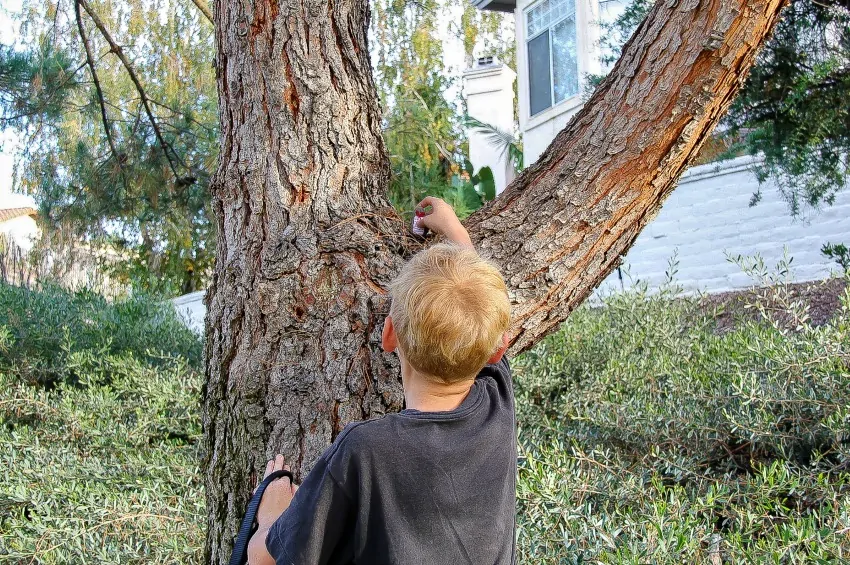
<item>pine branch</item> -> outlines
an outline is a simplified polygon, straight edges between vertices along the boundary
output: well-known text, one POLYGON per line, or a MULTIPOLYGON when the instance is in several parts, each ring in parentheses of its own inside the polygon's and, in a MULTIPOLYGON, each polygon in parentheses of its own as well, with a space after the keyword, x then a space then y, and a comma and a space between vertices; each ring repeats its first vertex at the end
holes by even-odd
POLYGON ((140 97, 147 116, 155 133, 158 142, 162 149, 171 170, 177 180, 182 179, 177 170, 173 157, 185 168, 187 168, 171 145, 164 138, 158 123, 151 109, 150 100, 132 64, 124 53, 122 48, 116 43, 103 22, 91 8, 86 0, 75 0, 88 14, 104 39, 109 43, 111 50, 118 57, 131 79, 140 97))
POLYGON ((86 61, 91 73, 100 109, 104 129, 112 154, 118 165, 125 187, 127 186, 127 182, 121 157, 118 152, 112 134, 112 129, 108 119, 105 101, 103 93, 94 63, 91 49, 91 45, 84 26, 80 10, 80 4, 75 1, 75 13, 77 24, 81 39, 86 55, 86 61))
POLYGON ((204 0, 192 0, 192 1, 198 9, 206 18, 209 22, 214 24, 213 15, 208 6, 204 0))

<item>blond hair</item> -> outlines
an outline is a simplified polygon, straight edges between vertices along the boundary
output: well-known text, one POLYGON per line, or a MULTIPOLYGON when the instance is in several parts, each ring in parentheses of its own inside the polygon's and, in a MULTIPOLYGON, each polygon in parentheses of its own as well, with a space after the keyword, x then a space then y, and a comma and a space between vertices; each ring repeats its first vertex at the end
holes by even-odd
POLYGON ((508 328, 510 320, 510 305, 504 280, 495 266, 483 259, 472 249, 451 244, 438 244, 418 253, 405 266, 389 288, 392 301, 390 313, 398 339, 398 345, 406 360, 418 371, 446 383, 464 380, 474 377, 499 348, 503 334, 508 328))

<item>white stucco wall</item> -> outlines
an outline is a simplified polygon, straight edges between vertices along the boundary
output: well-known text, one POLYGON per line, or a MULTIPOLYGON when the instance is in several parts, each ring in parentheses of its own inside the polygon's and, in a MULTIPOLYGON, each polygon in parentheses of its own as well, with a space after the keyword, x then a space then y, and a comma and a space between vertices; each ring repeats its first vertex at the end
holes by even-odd
MULTIPOLYGON (((467 111, 470 116, 507 132, 514 133, 513 107, 514 94, 513 85, 516 76, 515 72, 505 65, 497 63, 491 65, 477 66, 464 73, 464 94, 467 104, 467 111)), ((514 177, 508 154, 493 146, 487 135, 470 128, 466 130, 469 140, 469 159, 476 171, 486 166, 492 169, 497 193, 501 192, 514 177)))
POLYGON ((199 334, 203 333, 206 312, 206 308, 204 303, 205 291, 199 291, 181 296, 172 300, 173 305, 178 314, 186 323, 188 327, 199 334))
POLYGON ((642 232, 625 258, 623 286, 616 271, 603 282, 597 292, 606 293, 630 287, 637 280, 646 281, 652 288, 664 283, 670 258, 677 253, 678 261, 677 283, 689 291, 722 292, 752 286, 753 282, 737 265, 728 261, 725 254, 750 256, 760 254, 770 269, 782 260, 786 247, 791 257, 794 279, 799 282, 824 279, 839 267, 819 252, 824 242, 850 243, 850 190, 841 191, 833 206, 825 206, 819 211, 810 211, 802 218, 791 218, 788 206, 775 186, 769 183, 761 187, 762 201, 754 207, 748 206, 751 198, 760 186, 749 167, 754 162, 750 156, 734 160, 692 168, 683 175, 678 187, 665 203, 658 217, 642 232))
POLYGON ((24 253, 28 253, 32 248, 40 233, 36 220, 30 216, 20 216, 10 220, 0 223, 0 230, 8 240, 13 241, 24 253))

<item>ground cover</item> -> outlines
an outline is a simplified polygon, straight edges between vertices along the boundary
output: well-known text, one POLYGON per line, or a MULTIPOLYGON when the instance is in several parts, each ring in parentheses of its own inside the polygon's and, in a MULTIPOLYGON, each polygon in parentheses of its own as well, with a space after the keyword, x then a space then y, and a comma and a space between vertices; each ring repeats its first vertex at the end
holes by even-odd
MULTIPOLYGON (((837 563, 850 557, 850 296, 843 282, 830 284, 830 315, 807 316, 808 296, 823 296, 815 289, 804 293, 784 285, 729 300, 681 299, 672 288, 652 295, 640 290, 609 298, 601 308, 581 308, 561 330, 513 362, 519 419, 518 550, 521 563, 837 563)), ((200 461, 201 344, 161 303, 141 297, 113 305, 92 294, 72 294, 53 288, 32 292, 0 284, 0 563, 200 563, 205 517, 200 461)))

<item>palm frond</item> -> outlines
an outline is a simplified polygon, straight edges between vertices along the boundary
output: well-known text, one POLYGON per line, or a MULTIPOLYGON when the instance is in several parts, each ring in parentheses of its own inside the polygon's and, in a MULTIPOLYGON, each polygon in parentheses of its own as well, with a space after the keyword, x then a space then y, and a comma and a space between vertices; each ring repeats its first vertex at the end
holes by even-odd
POLYGON ((485 135, 488 143, 499 151, 499 157, 501 158, 507 155, 517 171, 521 170, 523 166, 523 152, 519 140, 510 132, 488 123, 467 115, 464 118, 463 122, 466 127, 485 135))

